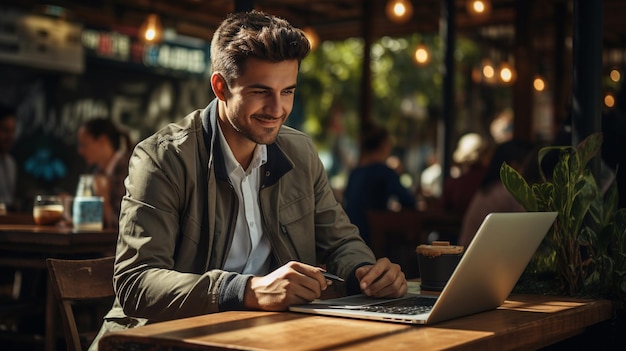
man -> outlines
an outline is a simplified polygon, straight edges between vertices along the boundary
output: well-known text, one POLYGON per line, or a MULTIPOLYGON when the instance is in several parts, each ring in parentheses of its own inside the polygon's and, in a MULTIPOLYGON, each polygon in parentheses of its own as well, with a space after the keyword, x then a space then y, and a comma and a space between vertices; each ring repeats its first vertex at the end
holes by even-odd
POLYGON ((359 163, 349 175, 343 198, 344 208, 352 223, 357 226, 365 242, 371 245, 371 239, 367 216, 369 211, 383 211, 392 210, 394 205, 403 208, 416 208, 416 200, 407 188, 402 185, 398 172, 387 165, 386 161, 392 153, 393 143, 391 135, 383 126, 372 126, 362 131, 359 163))
POLYGON ((283 125, 292 108, 299 65, 311 48, 302 31, 294 28, 285 21, 260 12, 231 14, 215 32, 211 46, 212 73, 211 84, 216 97, 204 110, 194 112, 176 124, 171 124, 137 145, 131 158, 125 196, 122 203, 114 279, 117 299, 100 333, 137 326, 147 323, 235 309, 285 310, 289 305, 304 303, 320 297, 328 285, 318 264, 346 279, 348 293, 362 292, 372 296, 403 296, 407 290, 405 277, 399 267, 385 259, 376 260, 334 197, 314 145, 306 135, 283 125))
POLYGON ((4 204, 5 208, 14 208, 15 202, 16 174, 17 170, 15 161, 9 153, 15 140, 16 126, 17 121, 15 111, 7 106, 0 106, 0 203, 4 204))

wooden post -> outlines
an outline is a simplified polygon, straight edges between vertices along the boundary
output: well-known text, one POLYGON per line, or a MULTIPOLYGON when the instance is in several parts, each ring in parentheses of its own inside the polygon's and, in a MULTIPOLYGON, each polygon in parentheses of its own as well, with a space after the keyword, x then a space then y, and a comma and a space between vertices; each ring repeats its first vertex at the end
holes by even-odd
POLYGON ((363 14, 362 19, 362 36, 364 41, 361 86, 360 113, 360 127, 361 131, 372 123, 372 99, 371 76, 371 56, 370 56, 372 41, 372 27, 374 23, 372 0, 364 0, 362 3, 363 14))
MULTIPOLYGON (((602 26, 603 6, 603 1, 575 0, 574 5, 573 65, 573 79, 572 134, 572 144, 576 145, 592 133, 601 131, 601 115, 602 93, 601 88, 602 66, 602 52, 603 30, 602 26)), ((600 174, 600 160, 597 156, 590 164, 590 169, 597 178, 600 174)))
POLYGON ((514 138, 519 140, 534 141, 533 130, 534 121, 533 112, 533 96, 532 87, 534 58, 532 46, 532 38, 530 17, 533 0, 516 0, 515 31, 515 45, 514 49, 515 63, 517 74, 517 79, 513 86, 513 108, 514 112, 513 131, 514 138))
POLYGON ((438 137, 437 137, 439 160, 441 160, 442 172, 442 181, 449 175, 449 171, 451 166, 452 134, 454 130, 455 122, 454 97, 454 75, 455 67, 454 56, 456 33, 455 19, 456 15, 455 0, 444 0, 442 10, 442 25, 440 29, 444 44, 444 58, 443 101, 442 114, 438 124, 438 137))

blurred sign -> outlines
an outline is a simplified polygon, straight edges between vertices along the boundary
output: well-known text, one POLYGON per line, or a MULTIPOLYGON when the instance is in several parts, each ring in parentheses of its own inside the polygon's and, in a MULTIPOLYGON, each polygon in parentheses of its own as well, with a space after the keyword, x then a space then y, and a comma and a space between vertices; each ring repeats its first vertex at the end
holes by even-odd
POLYGON ((45 69, 74 73, 81 73, 84 69, 84 56, 81 35, 82 26, 76 23, 72 23, 62 19, 37 15, 30 15, 12 11, 0 11, 0 61, 13 64, 22 65, 45 69))
POLYGON ((175 39, 158 44, 146 44, 129 35, 114 31, 91 29, 83 29, 82 40, 87 55, 102 59, 140 66, 147 68, 202 75, 208 72, 209 64, 209 44, 203 41, 197 41, 195 46, 178 43, 175 39))

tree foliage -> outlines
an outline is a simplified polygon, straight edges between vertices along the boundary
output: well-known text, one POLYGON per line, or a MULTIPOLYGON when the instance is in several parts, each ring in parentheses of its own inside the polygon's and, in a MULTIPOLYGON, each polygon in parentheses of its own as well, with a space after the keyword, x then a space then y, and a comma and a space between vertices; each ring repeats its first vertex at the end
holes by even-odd
MULTIPOLYGON (((383 37, 372 44, 371 51, 372 115, 374 119, 387 127, 402 145, 402 140, 414 138, 416 130, 422 125, 438 117, 437 111, 441 110, 443 75, 443 49, 438 35, 427 35, 416 34, 400 38, 383 37), (430 62, 423 66, 416 65, 413 58, 414 50, 421 42, 428 46, 431 56, 430 62)), ((302 62, 298 87, 298 92, 303 99, 305 121, 303 127, 307 133, 313 136, 321 149, 329 148, 332 141, 327 132, 333 106, 340 106, 343 112, 343 124, 347 135, 356 140, 360 124, 359 109, 361 93, 363 54, 363 39, 353 38, 339 42, 325 41, 302 62)), ((457 90, 462 90, 466 83, 467 75, 463 73, 465 67, 469 67, 478 61, 479 51, 471 41, 459 38, 455 55, 457 66, 455 81, 457 90)))

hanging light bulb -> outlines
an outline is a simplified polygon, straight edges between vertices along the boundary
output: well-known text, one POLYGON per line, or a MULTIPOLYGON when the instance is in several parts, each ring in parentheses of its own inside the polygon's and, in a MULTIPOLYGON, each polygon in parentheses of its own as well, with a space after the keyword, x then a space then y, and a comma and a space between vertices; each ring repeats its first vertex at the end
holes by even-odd
POLYGON ((312 50, 316 49, 320 42, 320 40, 319 36, 313 27, 308 26, 304 28, 303 27, 303 31, 310 44, 312 50))
POLYGON ((412 3, 408 0, 388 0, 386 7, 386 13, 388 18, 392 21, 398 23, 403 23, 408 21, 412 17, 413 11, 413 7, 412 3))
POLYGON ((497 81, 494 66, 490 59, 486 58, 482 60, 481 70, 483 79, 484 82, 488 84, 493 84, 497 81))
POLYGON ((157 43, 161 41, 163 34, 163 28, 159 16, 154 13, 150 13, 141 26, 139 32, 139 34, 144 41, 151 43, 157 43))
POLYGON ((501 83, 505 84, 512 84, 516 79, 516 73, 514 68, 507 62, 502 62, 499 67, 498 72, 499 79, 501 83))
POLYGON ((533 83, 533 87, 537 92, 541 92, 545 90, 546 89, 546 85, 545 80, 542 76, 538 75, 534 78, 533 83))
POLYGON ((419 65, 423 65, 427 64, 430 60, 430 54, 426 45, 422 43, 417 46, 414 55, 415 62, 419 65))
POLYGON ((467 10, 470 15, 478 17, 483 17, 489 15, 491 12, 491 0, 467 0, 466 3, 467 10))
POLYGON ((607 108, 613 108, 615 105, 615 98, 611 92, 608 92, 604 97, 604 103, 607 108))

